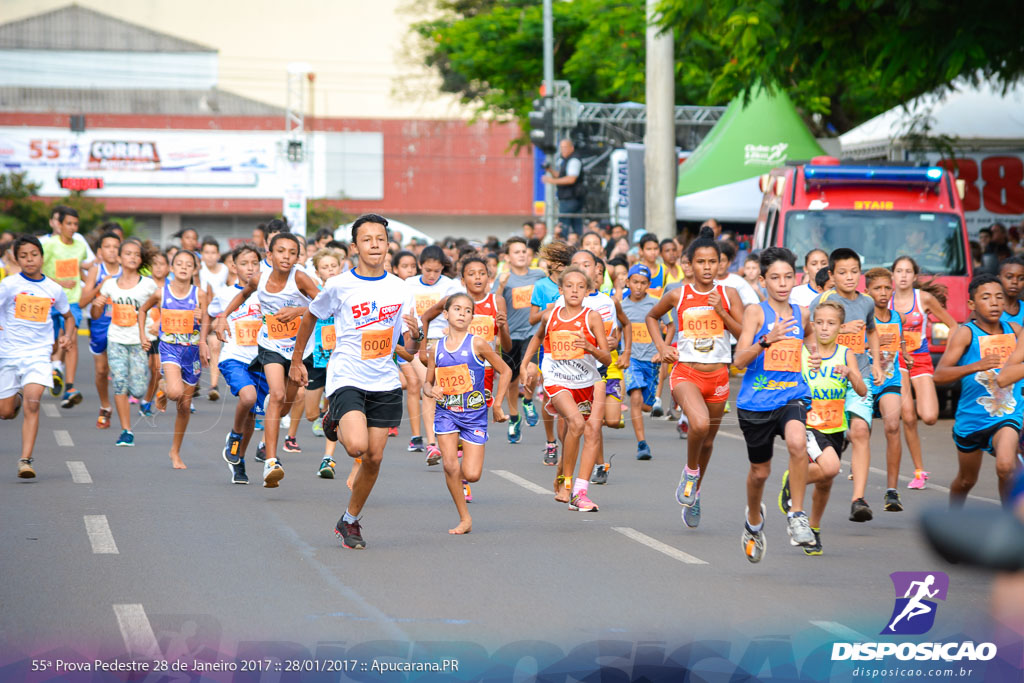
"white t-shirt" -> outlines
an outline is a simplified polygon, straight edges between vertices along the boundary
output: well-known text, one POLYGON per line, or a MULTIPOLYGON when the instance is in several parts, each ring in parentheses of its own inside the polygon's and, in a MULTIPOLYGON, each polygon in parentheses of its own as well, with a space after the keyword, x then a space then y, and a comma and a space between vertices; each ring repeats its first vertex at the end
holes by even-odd
MULTIPOLYGON (((124 289, 119 286, 117 277, 106 278, 100 288, 100 294, 109 300, 107 305, 111 311, 111 321, 108 331, 108 341, 124 345, 141 344, 137 319, 137 311, 157 290, 156 284, 151 278, 143 276, 135 286, 129 289, 124 289), (122 326, 116 324, 122 320, 120 312, 114 308, 120 306, 129 306, 134 309, 130 325, 122 326)), ((122 309, 127 313, 129 309, 122 309)))
POLYGON ((749 283, 741 276, 735 273, 729 273, 726 277, 720 280, 716 280, 716 284, 719 284, 731 287, 736 290, 744 306, 760 304, 760 299, 757 293, 749 283))
POLYGON ((316 317, 322 320, 335 316, 336 345, 327 367, 326 393, 328 397, 341 387, 355 387, 365 391, 389 391, 400 388, 399 368, 393 359, 393 354, 405 326, 402 316, 415 310, 415 302, 411 291, 406 282, 389 272, 375 279, 359 276, 354 270, 329 278, 320 294, 309 304, 309 311, 316 317))
POLYGON ((201 289, 206 290, 209 285, 214 293, 226 286, 229 273, 228 267, 222 263, 219 265, 221 269, 217 272, 213 272, 206 267, 205 263, 201 261, 200 274, 200 281, 201 289))
POLYGON ((33 280, 21 273, 0 280, 0 358, 6 360, 19 359, 32 360, 49 359, 54 339, 54 327, 51 317, 51 308, 63 315, 69 311, 69 304, 64 289, 53 280, 41 275, 38 280, 33 280))
MULTIPOLYGON (((235 360, 248 365, 257 355, 257 340, 262 323, 262 314, 258 294, 255 292, 227 318, 227 338, 222 346, 219 361, 235 360), (240 339, 237 328, 240 321, 244 329, 240 339)), ((233 284, 217 290, 208 307, 208 313, 211 318, 219 317, 243 287, 233 284)))
MULTIPOLYGON (((409 288, 412 294, 416 310, 416 315, 421 318, 426 311, 439 301, 457 292, 465 292, 464 288, 460 282, 442 275, 432 286, 424 283, 421 276, 412 277, 404 281, 405 285, 409 288)), ((446 334, 448 325, 443 315, 439 315, 431 321, 426 335, 428 339, 440 339, 446 334)))
POLYGON ((804 308, 808 308, 813 300, 821 293, 811 288, 810 283, 804 283, 794 288, 791 292, 789 302, 804 308))

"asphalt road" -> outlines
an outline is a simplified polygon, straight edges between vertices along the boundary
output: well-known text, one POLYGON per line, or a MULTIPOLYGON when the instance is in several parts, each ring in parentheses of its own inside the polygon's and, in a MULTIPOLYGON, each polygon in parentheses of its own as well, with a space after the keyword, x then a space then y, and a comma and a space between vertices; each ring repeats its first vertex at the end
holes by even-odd
MULTIPOLYGON (((339 448, 339 479, 323 481, 315 475, 324 444, 304 423, 299 433, 302 454, 283 454, 286 476, 279 489, 261 488, 261 466, 248 458, 253 485, 233 486, 220 453, 234 402, 199 400, 184 444, 185 471, 172 470, 167 454, 174 414, 133 418, 137 447, 116 449, 117 421, 105 432, 94 427, 98 406, 85 338, 80 340, 83 363, 76 386, 86 395, 84 403, 66 411, 47 395, 37 448, 35 481, 16 479, 20 421, 0 426, 2 519, 0 526, 0 638, 9 660, 68 650, 106 658, 127 654, 168 657, 315 654, 373 651, 375 641, 447 643, 448 652, 488 650, 523 641, 567 651, 580 644, 603 640, 686 642, 713 636, 754 639, 779 634, 814 634, 849 639, 851 632, 878 634, 893 607, 890 571, 940 569, 951 576, 951 588, 937 624, 948 634, 983 622, 990 577, 941 562, 926 549, 917 530, 918 514, 928 505, 945 502, 956 464, 948 420, 922 430, 931 484, 924 492, 905 489, 912 467, 905 453, 901 489, 906 512, 882 512, 884 447, 880 423, 875 431, 868 497, 876 516, 870 524, 849 523, 848 459, 836 484, 823 526, 824 556, 808 557, 790 545, 775 500, 785 463, 780 448, 768 488, 767 555, 758 566, 745 561, 740 544, 747 460, 734 412, 726 418, 702 492, 703 520, 698 531, 684 528, 674 494, 685 452, 671 421, 649 420, 648 435, 655 459, 639 463, 632 429, 606 431, 606 453, 615 455, 608 485, 590 488, 600 513, 575 513, 554 502, 550 488, 554 470, 542 464, 543 428, 525 428, 522 444, 508 445, 503 425, 492 429, 482 481, 473 486, 473 533, 461 538, 446 533, 458 521, 439 467, 426 468, 421 454, 406 453, 409 431, 390 441, 379 481, 363 513, 366 551, 343 550, 332 531, 347 499, 347 458, 339 448)), ((971 505, 994 505, 997 497, 993 465, 986 462, 971 505)))

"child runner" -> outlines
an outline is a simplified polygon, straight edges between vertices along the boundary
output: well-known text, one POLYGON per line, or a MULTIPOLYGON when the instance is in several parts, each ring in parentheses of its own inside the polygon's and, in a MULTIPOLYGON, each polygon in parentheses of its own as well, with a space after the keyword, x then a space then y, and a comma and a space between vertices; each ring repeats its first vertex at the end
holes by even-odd
MULTIPOLYGON (((839 248, 832 251, 829 257, 829 271, 835 288, 827 290, 812 301, 809 310, 812 316, 818 303, 833 299, 845 308, 845 321, 840 331, 839 342, 857 354, 858 368, 863 378, 877 387, 882 385, 884 377, 874 314, 874 300, 857 290, 861 274, 860 257, 853 249, 839 248)), ((854 483, 849 521, 864 522, 872 519, 872 511, 864 498, 870 464, 870 432, 873 415, 872 394, 862 397, 854 393, 847 393, 846 411, 851 414, 848 429, 848 436, 851 446, 851 469, 854 483)))
POLYGON ((181 447, 190 417, 191 401, 199 381, 202 364, 207 363, 209 357, 205 339, 208 328, 203 313, 207 305, 206 294, 193 284, 193 278, 198 268, 198 258, 193 251, 182 249, 177 252, 171 261, 171 269, 174 279, 167 281, 162 289, 154 292, 138 311, 137 323, 143 348, 148 351, 152 344, 146 332, 149 310, 154 307, 160 308, 159 352, 162 372, 164 377, 166 398, 178 402, 172 445, 169 455, 174 469, 187 469, 180 455, 181 447))
POLYGON ((38 239, 32 236, 23 235, 15 240, 11 248, 21 272, 0 280, 0 419, 13 420, 21 408, 25 409, 21 433, 22 443, 18 471, 19 478, 34 478, 36 473, 32 465, 39 422, 39 406, 44 390, 52 385, 53 377, 50 359, 56 331, 50 317, 53 310, 62 316, 64 334, 60 337, 59 346, 65 350, 76 342, 77 329, 65 293, 67 289, 41 273, 45 253, 38 239))
POLYGON ((665 271, 659 261, 660 251, 660 245, 657 237, 651 233, 644 233, 638 243, 640 259, 639 263, 646 266, 651 273, 650 284, 648 288, 648 295, 656 299, 661 298, 665 285, 665 271))
MULTIPOLYGON (((305 407, 307 419, 322 424, 322 415, 320 409, 321 399, 325 388, 328 362, 335 346, 335 329, 333 316, 323 320, 317 320, 313 335, 313 351, 303 359, 307 372, 308 382, 305 388, 305 407)), ((341 252, 333 249, 321 249, 314 254, 312 264, 320 281, 324 284, 332 277, 341 273, 341 252)), ((323 457, 318 469, 318 476, 327 479, 333 479, 336 464, 333 457, 337 441, 325 440, 325 448, 323 457)))
MULTIPOLYGON (((742 329, 733 363, 738 367, 746 368, 737 402, 739 424, 746 442, 750 468, 746 484, 747 504, 741 542, 745 557, 752 563, 760 562, 766 550, 765 507, 762 501, 765 483, 769 475, 775 436, 781 436, 785 440, 789 456, 790 509, 787 514, 790 541, 805 547, 815 545, 815 538, 803 507, 808 471, 805 398, 809 391, 802 375, 802 340, 811 334, 806 311, 788 301, 795 278, 795 256, 787 248, 769 247, 760 253, 762 280, 768 294, 768 301, 745 308, 742 329)), ((812 369, 820 368, 820 357, 812 340, 806 366, 812 369)))
POLYGON ((108 383, 110 374, 107 351, 108 329, 111 323, 111 313, 106 307, 95 300, 105 280, 120 273, 118 250, 121 244, 121 238, 115 232, 104 232, 97 243, 96 254, 98 258, 90 268, 86 276, 79 300, 80 306, 89 306, 89 346, 94 362, 94 380, 100 402, 100 407, 96 425, 100 430, 109 428, 112 413, 108 383))
MULTIPOLYGON (((134 447, 134 435, 131 429, 131 408, 128 397, 143 398, 149 383, 149 357, 140 337, 138 318, 139 308, 157 292, 157 287, 151 278, 142 276, 139 271, 148 265, 143 245, 139 240, 130 238, 120 243, 118 254, 121 265, 120 276, 106 278, 92 309, 93 320, 97 320, 105 309, 110 308, 110 322, 106 333, 109 368, 113 381, 114 399, 122 432, 116 442, 117 446, 134 447)), ((101 244, 100 253, 105 248, 101 244)))
POLYGON ((760 268, 759 257, 755 254, 750 254, 745 257, 742 272, 742 277, 754 290, 757 294, 760 301, 764 301, 766 297, 764 288, 759 285, 760 275, 760 268))
POLYGON ((828 255, 823 249, 812 249, 805 256, 802 284, 793 288, 791 295, 790 302, 805 308, 809 307, 811 302, 824 291, 816 282, 817 272, 828 267, 828 255))
POLYGON ((1000 320, 1005 299, 1000 279, 988 272, 973 277, 968 290, 968 305, 974 319, 958 328, 951 338, 934 374, 935 382, 941 384, 959 381, 961 390, 952 431, 959 462, 958 472, 950 486, 950 503, 961 506, 977 480, 985 452, 995 456, 1000 498, 1005 503, 1008 499, 1014 474, 1018 466, 1017 450, 1024 406, 1020 381, 1023 377, 1024 346, 1020 342, 1020 326, 1000 320))
MULTIPOLYGON (((848 421, 845 405, 846 395, 851 388, 864 397, 869 390, 859 373, 855 353, 837 343, 840 329, 845 319, 845 309, 836 301, 825 301, 816 308, 812 324, 821 360, 818 368, 811 367, 810 354, 805 346, 801 348, 801 364, 802 376, 810 391, 810 409, 807 415, 807 445, 809 460, 806 484, 814 486, 809 524, 814 535, 814 543, 803 547, 804 553, 812 557, 823 553, 820 530, 822 517, 830 496, 833 481, 839 473, 844 434, 848 421)), ((788 470, 783 477, 783 485, 779 495, 779 506, 784 515, 791 509, 791 492, 788 470)))
MULTIPOLYGON (((223 456, 229 467, 232 484, 245 485, 249 482, 245 466, 245 454, 254 429, 256 414, 262 414, 264 400, 268 393, 265 377, 252 372, 249 367, 256 357, 259 333, 263 323, 258 295, 254 293, 228 316, 222 313, 244 286, 237 283, 222 288, 216 293, 207 308, 207 316, 216 319, 216 333, 222 341, 219 369, 231 393, 238 398, 231 429, 225 440, 223 456)), ((249 244, 243 244, 233 251, 233 268, 240 282, 258 281, 261 254, 258 249, 249 244)))
MULTIPOLYGON (((56 213, 59 231, 57 236, 45 241, 42 273, 56 282, 64 289, 76 327, 81 325, 82 313, 79 304, 81 293, 81 265, 88 257, 88 248, 84 240, 75 240, 79 225, 78 213, 73 209, 62 206, 56 213)), ((70 408, 82 402, 82 394, 74 386, 78 360, 78 347, 77 340, 64 351, 65 370, 63 374, 64 394, 61 401, 61 407, 70 408)), ((51 311, 55 319, 55 339, 63 320, 63 316, 51 311)))
POLYGON ((928 473, 923 470, 922 450, 917 427, 918 418, 927 425, 934 425, 938 418, 939 408, 933 375, 934 370, 928 344, 927 326, 929 315, 933 315, 948 326, 950 339, 958 324, 945 309, 940 297, 944 298, 944 289, 939 284, 918 282, 919 269, 915 260, 907 256, 901 256, 895 260, 892 267, 894 291, 889 307, 899 313, 903 322, 904 339, 908 353, 902 360, 902 411, 903 431, 915 468, 915 477, 907 486, 912 489, 925 489, 928 473))
POLYGON ((559 415, 567 425, 563 435, 563 468, 555 480, 556 502, 570 502, 570 510, 598 512, 598 506, 587 497, 589 478, 575 478, 570 498, 562 485, 566 478, 572 479, 581 437, 584 443, 580 466, 581 474, 589 475, 593 470, 600 445, 599 433, 603 422, 604 392, 595 392, 595 385, 601 384, 598 363, 607 365, 611 361, 600 313, 583 307, 583 300, 594 285, 579 267, 570 267, 561 272, 560 292, 565 299, 565 306, 557 306, 543 313, 540 327, 527 348, 526 356, 530 357, 544 344, 542 367, 545 394, 549 397, 545 410, 559 415))
POLYGON ((671 285, 675 283, 681 283, 684 278, 684 273, 679 261, 680 250, 677 243, 674 239, 666 238, 661 241, 660 246, 660 252, 664 269, 664 286, 663 293, 671 285))
POLYGON ((353 269, 330 279, 311 303, 299 329, 289 373, 292 380, 301 384, 306 382, 306 370, 302 362, 302 350, 314 330, 316 319, 335 318, 336 342, 328 367, 327 390, 330 408, 323 422, 325 437, 331 440, 340 439, 349 457, 361 459, 345 513, 336 524, 335 531, 346 548, 363 549, 366 545, 358 518, 378 477, 389 428, 401 424, 403 399, 398 367, 392 358, 405 322, 407 350, 414 353, 423 337, 415 311, 416 304, 409 286, 399 278, 383 270, 388 247, 387 219, 367 213, 352 224, 352 248, 358 257, 358 265, 353 269))
POLYGON ((507 393, 509 410, 508 442, 515 444, 522 440, 522 418, 519 411, 520 393, 518 388, 521 380, 525 387, 525 396, 522 401, 526 422, 531 427, 537 425, 538 415, 533 400, 535 385, 529 379, 526 371, 529 361, 523 354, 531 336, 536 333, 537 324, 530 325, 531 301, 535 285, 544 278, 543 270, 529 268, 529 252, 524 238, 516 236, 507 240, 505 247, 508 258, 508 268, 500 274, 493 288, 496 295, 504 299, 507 314, 510 342, 509 346, 502 345, 502 359, 511 369, 511 390, 507 393))
MULTIPOLYGON (((149 374, 149 381, 145 396, 139 403, 139 414, 144 417, 153 417, 156 413, 153 403, 156 397, 161 379, 161 371, 158 340, 159 320, 159 307, 152 307, 149 312, 146 328, 147 337, 151 343, 147 354, 149 374)), ((169 259, 165 253, 157 251, 150 256, 149 272, 152 279, 158 291, 162 291, 169 272, 169 259)))
MULTIPOLYGON (((215 238, 208 236, 203 238, 200 251, 201 255, 201 266, 199 271, 200 285, 211 301, 216 293, 228 285, 229 268, 220 261, 219 244, 215 238)), ((207 341, 210 349, 211 358, 210 369, 210 386, 208 397, 210 401, 216 401, 221 397, 217 388, 219 383, 219 358, 221 343, 219 339, 212 331, 207 341)))
MULTIPOLYGON (((407 448, 408 452, 423 452, 425 448, 421 432, 422 427, 421 416, 422 407, 421 390, 422 384, 413 364, 400 356, 397 361, 400 370, 406 397, 406 407, 408 411, 411 434, 411 439, 407 448)), ((419 268, 417 256, 409 251, 401 251, 395 254, 392 262, 394 274, 402 280, 407 281, 419 275, 419 268)))
MULTIPOLYGON (((898 491, 898 481, 901 457, 900 425, 901 421, 901 384, 900 359, 906 355, 901 315, 888 307, 892 294, 892 273, 884 268, 874 268, 865 273, 865 291, 874 301, 874 323, 878 332, 883 382, 873 386, 873 417, 882 418, 886 442, 887 486, 884 501, 885 511, 903 511, 898 491)), ((920 470, 919 463, 915 463, 915 471, 920 470)))
POLYGON ((716 283, 720 255, 719 246, 710 227, 702 227, 700 236, 689 245, 687 254, 692 270, 692 282, 667 294, 647 313, 646 326, 658 349, 657 361, 675 364, 670 385, 675 402, 681 406, 689 425, 687 457, 676 491, 676 500, 683 506, 682 519, 689 528, 697 528, 701 519, 700 491, 729 394, 729 366, 732 360, 730 334, 738 336, 743 328, 743 305, 736 290, 716 283), (672 310, 678 322, 675 347, 669 346, 661 332, 661 319, 672 310))
MULTIPOLYGON (((442 454, 447 486, 455 504, 460 518, 459 525, 449 530, 449 534, 465 534, 471 532, 472 522, 467 505, 466 486, 479 480, 482 472, 484 449, 488 436, 485 376, 488 370, 499 375, 497 386, 493 394, 493 419, 499 423, 507 419, 501 407, 511 379, 511 370, 500 358, 492 343, 469 331, 479 314, 471 294, 455 294, 448 297, 444 305, 448 326, 448 334, 438 342, 435 352, 428 359, 424 392, 438 403, 435 413, 435 431, 442 454)), ((463 264, 464 278, 472 289, 481 289, 478 282, 468 283, 477 277, 473 272, 466 280, 467 266, 481 266, 484 270, 482 287, 486 290, 486 263, 479 257, 469 257, 463 264)))
POLYGON ((1004 290, 1005 296, 1004 311, 1000 319, 1006 322, 1012 322, 1020 326, 1024 325, 1024 310, 1019 299, 1024 286, 1024 259, 1018 256, 1013 256, 1002 261, 999 267, 999 278, 1004 290))

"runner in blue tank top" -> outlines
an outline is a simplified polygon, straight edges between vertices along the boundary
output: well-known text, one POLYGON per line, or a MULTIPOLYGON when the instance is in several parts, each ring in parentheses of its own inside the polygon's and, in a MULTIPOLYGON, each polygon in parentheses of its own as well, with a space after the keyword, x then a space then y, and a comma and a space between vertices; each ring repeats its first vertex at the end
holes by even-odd
POLYGON ((953 439, 958 452, 959 470, 950 487, 950 504, 962 505, 977 480, 985 452, 995 456, 1000 495, 1003 501, 1007 501, 1018 464, 1017 458, 1018 436, 1021 429, 1024 404, 1021 393, 1021 380, 1024 376, 1024 346, 1020 343, 1021 327, 1000 320, 1005 304, 1005 294, 998 278, 988 272, 973 277, 968 289, 968 305, 974 316, 973 320, 957 329, 948 344, 935 372, 935 383, 944 384, 959 381, 961 390, 953 428, 953 439))
POLYGON ((769 298, 758 306, 748 306, 744 311, 742 332, 737 344, 733 365, 746 369, 737 402, 739 424, 747 444, 750 471, 747 481, 747 507, 742 539, 743 551, 750 562, 760 562, 765 551, 763 490, 769 474, 775 436, 784 437, 789 451, 789 482, 791 490, 791 505, 788 514, 788 529, 793 545, 814 546, 815 538, 803 507, 808 471, 806 431, 806 402, 808 389, 801 372, 801 351, 805 336, 811 337, 809 366, 817 370, 821 362, 807 322, 807 312, 788 301, 795 281, 795 256, 786 248, 770 247, 760 253, 761 284, 766 288, 769 298))
POLYGON ((1004 290, 1005 297, 1004 310, 1001 316, 1001 321, 1013 323, 1024 327, 1024 306, 1021 307, 1020 296, 1024 288, 1024 259, 1015 255, 1001 262, 999 269, 999 278, 1004 290))

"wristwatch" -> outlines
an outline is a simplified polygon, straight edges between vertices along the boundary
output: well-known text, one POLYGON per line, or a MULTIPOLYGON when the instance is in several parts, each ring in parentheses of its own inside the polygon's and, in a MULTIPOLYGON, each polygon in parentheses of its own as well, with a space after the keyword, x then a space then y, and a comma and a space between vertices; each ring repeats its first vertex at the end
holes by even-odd
POLYGON ((762 335, 758 342, 761 347, 765 349, 769 348, 771 345, 771 343, 767 341, 767 335, 762 335))

